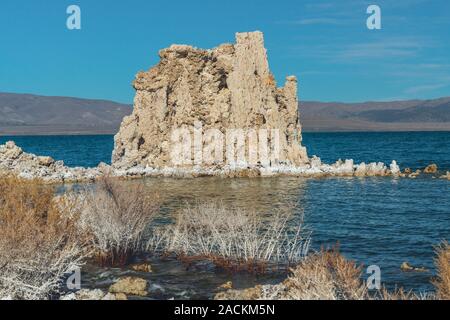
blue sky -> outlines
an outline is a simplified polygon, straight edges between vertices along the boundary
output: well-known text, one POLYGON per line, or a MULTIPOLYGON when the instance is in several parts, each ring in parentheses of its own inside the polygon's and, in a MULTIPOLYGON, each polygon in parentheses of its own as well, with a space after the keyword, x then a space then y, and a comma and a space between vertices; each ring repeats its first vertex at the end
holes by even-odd
POLYGON ((105 99, 131 103, 134 93, 131 83, 137 71, 146 70, 158 62, 158 50, 174 43, 190 44, 203 48, 210 48, 224 42, 233 42, 235 32, 259 30, 264 31, 270 66, 280 84, 291 73, 299 77, 299 96, 301 100, 336 101, 352 102, 374 100, 423 99, 450 96, 450 2, 446 0, 404 0, 391 1, 338 0, 310 1, 294 0, 260 1, 239 0, 215 1, 211 0, 177 1, 130 0, 126 1, 86 0, 2 0, 0 6, 0 92, 15 92, 105 99), (382 30, 368 30, 366 26, 366 10, 369 4, 379 4, 382 14, 382 30), (82 13, 82 30, 71 30, 66 29, 66 8, 72 4, 80 6, 82 13))

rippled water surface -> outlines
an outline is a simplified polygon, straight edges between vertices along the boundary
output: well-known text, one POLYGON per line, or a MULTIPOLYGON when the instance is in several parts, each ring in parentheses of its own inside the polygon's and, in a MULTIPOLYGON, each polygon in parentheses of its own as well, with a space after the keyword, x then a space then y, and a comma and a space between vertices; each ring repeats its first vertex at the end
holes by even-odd
MULTIPOLYGON (((166 200, 163 213, 169 220, 187 203, 209 200, 219 200, 231 205, 268 213, 276 207, 292 206, 297 214, 304 212, 307 224, 313 233, 313 248, 318 249, 322 246, 330 246, 339 242, 341 250, 346 256, 366 266, 375 264, 381 268, 383 283, 390 287, 401 286, 419 291, 431 290, 430 280, 435 271, 433 266, 434 246, 444 239, 450 239, 450 181, 424 176, 416 179, 368 178, 331 178, 313 179, 284 177, 276 178, 237 179, 201 178, 187 180, 177 179, 146 179, 149 189, 160 191, 166 200), (405 260, 413 265, 426 267, 431 272, 419 273, 403 273, 399 267, 405 260)), ((432 162, 438 164, 441 170, 450 170, 450 133, 304 133, 304 141, 310 155, 316 154, 325 161, 332 162, 339 158, 352 158, 356 161, 378 161, 389 162, 396 158, 402 167, 422 168, 432 162)), ((243 287, 262 282, 272 282, 279 279, 281 275, 259 278, 246 275, 230 275, 211 266, 201 266, 197 269, 188 269, 177 261, 153 261, 155 272, 147 276, 154 287, 155 297, 210 297, 212 290, 224 281, 231 280, 243 287)), ((109 162, 113 141, 112 136, 98 136, 78 137, 13 137, 28 152, 50 155, 71 165, 93 166, 102 161, 109 162)), ((104 281, 105 285, 124 271, 113 270, 100 277, 104 270, 96 272, 97 281, 104 281)), ((1 137, 0 143, 9 138, 1 137)))

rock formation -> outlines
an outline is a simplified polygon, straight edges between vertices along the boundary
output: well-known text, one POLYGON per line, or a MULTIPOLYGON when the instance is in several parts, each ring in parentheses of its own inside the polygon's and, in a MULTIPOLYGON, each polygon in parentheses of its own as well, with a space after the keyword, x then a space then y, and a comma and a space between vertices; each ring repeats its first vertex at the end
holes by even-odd
POLYGON ((441 177, 442 179, 446 179, 450 180, 450 172, 448 171, 447 170, 446 175, 442 175, 441 177))
POLYGON ((108 170, 108 166, 104 163, 95 168, 70 168, 64 165, 64 161, 56 161, 50 157, 46 156, 38 156, 25 152, 13 142, 10 141, 5 144, 0 146, 0 175, 5 174, 13 174, 25 179, 42 179, 47 182, 53 183, 85 181, 92 181, 108 170))
MULTIPOLYGON (((148 71, 138 73, 133 85, 136 90, 133 113, 124 119, 119 132, 115 138, 115 147, 112 159, 113 167, 120 169, 136 167, 165 168, 174 166, 171 156, 173 145, 171 137, 174 129, 187 129, 192 135, 200 123, 204 132, 210 129, 217 129, 225 136, 228 129, 243 129, 246 134, 252 130, 279 130, 279 156, 269 165, 282 164, 293 166, 298 166, 308 162, 306 150, 301 144, 301 128, 298 115, 297 80, 294 76, 287 77, 284 87, 278 89, 269 68, 262 32, 236 33, 236 44, 224 44, 211 50, 204 50, 185 45, 174 45, 159 52, 160 62, 148 71)), ((213 166, 213 163, 195 161, 195 147, 191 147, 191 162, 183 166, 188 168, 197 165, 201 167, 213 166)), ((202 138, 200 150, 205 150, 212 141, 202 138)), ((224 162, 219 167, 227 164, 226 148, 222 148, 224 162)), ((248 144, 245 144, 245 159, 250 157, 248 144)), ((268 140, 272 141, 277 138, 270 136, 268 140)))
POLYGON ((423 172, 426 174, 431 174, 436 173, 438 172, 438 168, 436 164, 431 164, 425 168, 423 172))

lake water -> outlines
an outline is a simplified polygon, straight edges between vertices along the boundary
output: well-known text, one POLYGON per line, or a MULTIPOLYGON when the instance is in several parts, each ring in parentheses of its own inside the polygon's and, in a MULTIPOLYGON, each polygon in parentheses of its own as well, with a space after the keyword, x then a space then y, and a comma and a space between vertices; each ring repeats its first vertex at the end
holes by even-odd
MULTIPOLYGON (((172 215, 188 202, 218 200, 240 207, 268 212, 276 206, 294 205, 296 212, 304 211, 307 225, 313 231, 313 249, 340 243, 341 252, 346 256, 366 266, 377 265, 381 268, 383 283, 389 287, 400 286, 419 291, 431 290, 430 280, 434 273, 433 261, 435 245, 445 239, 450 240, 450 181, 425 176, 415 179, 369 178, 327 178, 317 179, 282 177, 276 178, 236 179, 201 178, 190 180, 168 179, 146 179, 149 189, 156 189, 167 197, 164 213, 172 215), (399 267, 405 260, 413 265, 426 267, 431 272, 419 273, 403 273, 399 267)), ((310 155, 318 155, 326 162, 333 162, 339 158, 351 158, 358 162, 380 161, 389 163, 395 158, 401 167, 422 168, 431 163, 436 163, 442 171, 450 170, 450 132, 425 133, 415 132, 411 133, 304 133, 304 142, 310 155)), ((59 137, 0 137, 0 143, 13 140, 26 151, 42 155, 49 155, 71 166, 96 166, 100 161, 109 162, 113 145, 113 136, 79 136, 59 137)), ((149 276, 151 283, 164 289, 168 296, 179 294, 180 287, 192 297, 205 298, 210 290, 231 277, 225 273, 212 269, 187 273, 183 268, 174 262, 164 263, 154 261, 156 271, 149 276)), ((242 280, 233 276, 234 281, 248 284, 258 279, 242 280)))
MULTIPOLYGON (((335 162, 338 158, 347 159, 353 159, 357 162, 371 162, 378 161, 389 163, 394 159, 403 167, 422 168, 432 162, 436 163, 444 170, 450 170, 450 132, 416 132, 394 133, 303 133, 303 144, 307 146, 309 155, 316 155, 326 162, 335 162)), ((109 135, 92 136, 0 136, 0 144, 12 139, 26 151, 40 155, 49 155, 58 160, 64 160, 68 166, 97 166, 99 162, 110 163, 112 150, 114 145, 113 136, 109 135)))

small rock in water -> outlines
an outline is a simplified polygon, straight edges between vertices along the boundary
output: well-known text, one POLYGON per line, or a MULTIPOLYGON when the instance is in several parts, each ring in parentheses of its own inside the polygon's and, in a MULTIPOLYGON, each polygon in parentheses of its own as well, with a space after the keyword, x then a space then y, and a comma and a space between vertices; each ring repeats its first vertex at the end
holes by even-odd
POLYGON ((421 267, 415 267, 411 265, 407 262, 403 262, 400 268, 404 272, 426 272, 429 271, 425 268, 421 267))
POLYGON ((412 173, 412 169, 410 168, 405 168, 403 173, 406 174, 411 174, 412 173))
POLYGON ((432 174, 437 172, 438 170, 438 168, 436 164, 431 164, 424 169, 424 173, 428 174, 432 174))
POLYGON ((448 171, 447 170, 446 175, 441 176, 442 179, 446 179, 450 180, 450 171, 448 171))
POLYGON ((419 170, 417 170, 413 173, 409 174, 408 178, 409 176, 409 178, 413 178, 413 179, 418 177, 421 173, 421 170, 417 169, 419 170))
POLYGON ((392 175, 397 176, 401 173, 401 172, 400 168, 395 160, 393 160, 390 166, 390 170, 392 175))
POLYGON ((131 269, 138 272, 153 273, 151 265, 147 263, 142 263, 140 264, 136 264, 131 266, 131 269))
POLYGON ((141 278, 133 277, 125 277, 120 279, 114 284, 110 286, 109 291, 111 293, 117 293, 129 295, 140 296, 147 296, 148 292, 147 290, 148 284, 147 280, 141 278))
POLYGON ((225 283, 218 287, 218 289, 225 290, 229 290, 233 288, 233 284, 232 281, 229 281, 225 283))

